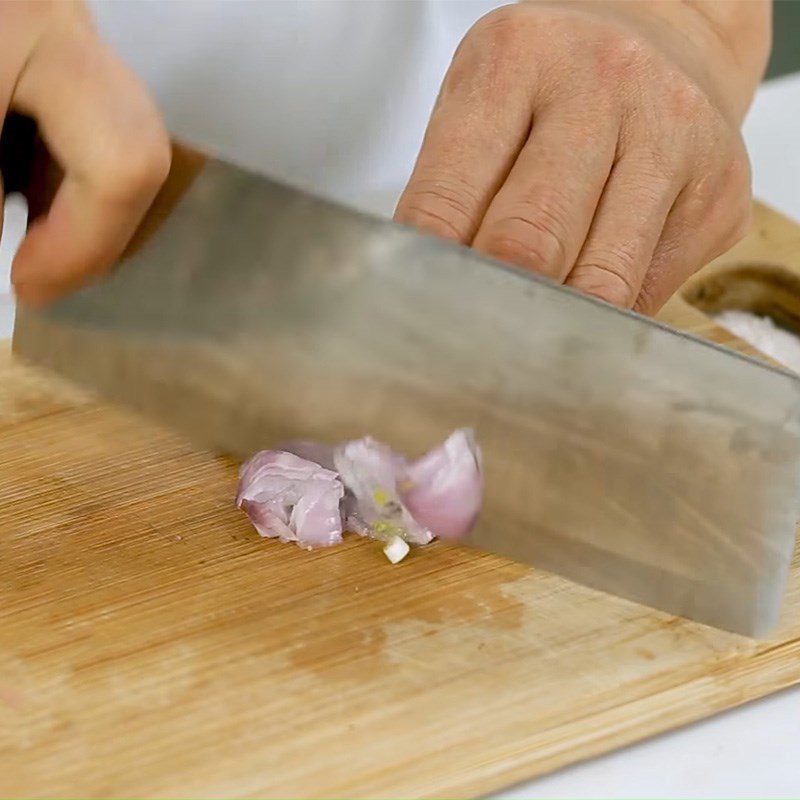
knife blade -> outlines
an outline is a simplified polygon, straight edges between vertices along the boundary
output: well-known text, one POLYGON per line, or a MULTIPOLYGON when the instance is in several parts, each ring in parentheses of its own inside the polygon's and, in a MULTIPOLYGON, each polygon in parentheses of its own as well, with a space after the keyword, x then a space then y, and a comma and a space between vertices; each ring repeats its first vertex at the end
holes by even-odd
POLYGON ((333 442, 369 433, 408 453, 420 452, 455 427, 473 426, 483 448, 487 480, 486 501, 479 525, 465 544, 534 565, 595 588, 750 637, 765 634, 778 619, 795 540, 800 456, 800 382, 793 375, 456 246, 345 208, 210 158, 164 207, 165 216, 114 275, 43 312, 19 311, 12 344, 16 353, 178 429, 204 447, 241 457, 293 437, 333 442))

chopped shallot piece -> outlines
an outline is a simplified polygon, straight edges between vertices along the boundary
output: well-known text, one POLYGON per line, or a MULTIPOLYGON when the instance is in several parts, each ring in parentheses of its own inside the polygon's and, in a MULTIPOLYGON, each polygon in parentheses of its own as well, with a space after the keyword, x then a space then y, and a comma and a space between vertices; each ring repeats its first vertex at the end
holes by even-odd
POLYGON ((467 534, 474 524, 482 505, 483 483, 480 452, 475 442, 472 430, 462 429, 454 432, 445 442, 408 466, 404 473, 401 485, 401 497, 406 507, 417 522, 431 531, 436 536, 445 539, 457 539, 467 534))
POLYGON ((289 442, 282 451, 261 451, 245 464, 240 473, 237 505, 245 510, 260 535, 298 543, 308 548, 332 545, 341 541, 343 529, 384 542, 384 551, 392 564, 403 559, 408 551, 408 544, 426 544, 437 536, 448 539, 457 539, 466 535, 474 524, 482 504, 483 481, 480 451, 469 429, 456 430, 441 446, 412 462, 370 437, 346 442, 335 448, 313 442, 289 442))
POLYGON ((367 528, 370 536, 385 541, 394 536, 415 544, 426 544, 434 538, 431 532, 417 522, 404 506, 398 492, 398 474, 402 463, 389 447, 369 437, 344 443, 334 451, 334 463, 346 488, 355 497, 356 511, 353 516, 367 528))
POLYGON ((339 543, 342 539, 342 525, 340 505, 345 490, 337 473, 290 453, 277 451, 263 451, 257 454, 242 467, 237 495, 237 506, 245 510, 259 534, 265 537, 277 537, 282 541, 295 541, 306 547, 322 547, 339 543))
POLYGON ((410 549, 407 542, 398 536, 393 536, 384 546, 383 551, 389 561, 393 564, 399 563, 408 553, 410 549))

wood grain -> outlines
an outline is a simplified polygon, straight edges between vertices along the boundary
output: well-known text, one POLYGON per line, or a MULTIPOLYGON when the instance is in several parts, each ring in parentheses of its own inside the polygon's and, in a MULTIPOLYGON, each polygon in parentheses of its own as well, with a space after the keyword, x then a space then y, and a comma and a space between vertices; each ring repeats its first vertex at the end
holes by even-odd
MULTIPOLYGON (((399 797, 474 796, 684 724, 800 681, 800 561, 795 559, 782 625, 769 641, 755 642, 643 608, 502 559, 436 544, 392 568, 374 543, 353 540, 331 551, 311 552, 259 539, 233 505, 236 465, 197 451, 179 437, 121 409, 101 405, 50 376, 19 365, 3 350, 0 364, 0 797, 399 797)), ((761 207, 754 236, 709 268, 686 292, 750 263, 793 272, 800 267, 799 228, 761 207)), ((666 321, 739 349, 748 349, 679 297, 663 312, 666 321)))

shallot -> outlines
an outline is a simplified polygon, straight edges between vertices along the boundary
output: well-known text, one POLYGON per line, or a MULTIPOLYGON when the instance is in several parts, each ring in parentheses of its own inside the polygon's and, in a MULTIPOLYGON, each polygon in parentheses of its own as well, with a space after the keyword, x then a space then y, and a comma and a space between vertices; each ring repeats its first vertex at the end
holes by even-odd
POLYGON ((355 507, 350 517, 355 518, 355 527, 360 528, 375 538, 386 539, 396 535, 408 543, 426 544, 433 539, 433 534, 414 519, 401 500, 398 488, 398 482, 406 467, 404 460, 391 451, 389 447, 369 437, 344 443, 334 451, 334 464, 345 486, 355 497, 355 507))
POLYGON ((471 430, 456 430, 444 443, 413 462, 370 437, 345 442, 334 448, 314 442, 294 442, 277 451, 260 451, 241 468, 236 504, 246 512, 257 531, 263 536, 294 542, 309 548, 327 546, 341 542, 343 529, 382 541, 387 558, 394 564, 406 557, 409 544, 425 545, 436 537, 458 540, 472 529, 482 505, 483 485, 481 455, 471 430))
POLYGON ((248 515, 259 534, 265 537, 276 537, 285 542, 292 541, 307 547, 322 547, 339 543, 342 539, 342 522, 340 508, 344 488, 338 474, 288 452, 274 451, 262 451, 247 462, 241 470, 236 502, 248 515))
POLYGON ((454 432, 445 443, 408 465, 403 475, 401 494, 403 502, 416 521, 442 539, 458 539, 465 535, 473 526, 482 505, 483 483, 480 452, 475 442, 472 431, 463 429, 454 432))

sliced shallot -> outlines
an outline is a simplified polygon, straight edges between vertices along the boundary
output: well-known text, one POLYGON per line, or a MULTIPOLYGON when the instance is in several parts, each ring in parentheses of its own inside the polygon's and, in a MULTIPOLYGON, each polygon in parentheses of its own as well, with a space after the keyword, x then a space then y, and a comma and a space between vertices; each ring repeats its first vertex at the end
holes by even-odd
POLYGON ((236 505, 245 510, 260 535, 298 543, 308 547, 330 546, 341 541, 343 529, 383 541, 385 554, 394 564, 408 553, 407 543, 425 545, 434 538, 457 539, 467 534, 474 524, 482 504, 483 486, 481 455, 471 430, 461 429, 454 432, 444 443, 413 462, 370 437, 346 442, 335 448, 317 443, 301 441, 288 443, 282 451, 261 451, 242 467, 236 505))
POLYGON ((483 483, 481 455, 471 430, 461 429, 456 431, 440 446, 407 466, 400 486, 402 501, 415 520, 438 537, 445 539, 457 539, 466 535, 473 526, 481 508, 483 496, 483 483))
POLYGON ((347 517, 347 522, 353 521, 353 526, 367 531, 368 535, 385 541, 394 536, 398 536, 405 541, 416 544, 426 544, 434 538, 430 531, 416 521, 403 504, 398 491, 398 475, 404 467, 404 461, 387 446, 369 437, 348 442, 336 448, 334 452, 334 462, 344 484, 355 500, 355 508, 347 517))
POLYGON ((283 541, 295 541, 305 547, 320 547, 334 545, 342 541, 342 523, 340 506, 344 493, 344 488, 338 474, 313 462, 283 451, 263 451, 257 454, 242 467, 237 495, 237 506, 245 510, 259 534, 265 537, 276 537, 283 541))

